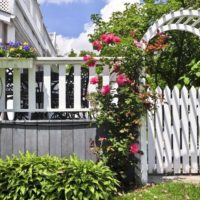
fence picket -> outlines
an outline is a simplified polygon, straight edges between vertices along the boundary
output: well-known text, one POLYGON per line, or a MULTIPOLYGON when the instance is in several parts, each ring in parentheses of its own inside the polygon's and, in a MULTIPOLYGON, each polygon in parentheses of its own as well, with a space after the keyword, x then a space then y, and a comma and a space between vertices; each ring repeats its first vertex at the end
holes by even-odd
MULTIPOLYGON (((163 167, 163 152, 164 148, 163 131, 163 125, 162 108, 162 104, 160 100, 158 100, 156 105, 157 107, 156 114, 155 114, 156 132, 155 144, 156 152, 156 162, 157 172, 158 174, 162 174, 164 170, 163 167)), ((162 91, 160 87, 159 86, 156 90, 156 91, 158 94, 162 94, 162 91)))
POLYGON ((109 66, 105 65, 107 66, 104 66, 103 73, 103 86, 111 84, 110 83, 110 73, 109 66))
MULTIPOLYGON (((2 112, 5 108, 5 82, 6 84, 5 79, 5 69, 0 69, 0 112, 2 112)), ((0 117, 2 115, 1 113, 0 117)))
POLYGON ((189 117, 190 125, 190 146, 191 164, 191 171, 192 173, 196 173, 198 172, 198 168, 197 151, 197 123, 196 102, 196 90, 193 86, 190 90, 190 97, 189 101, 190 109, 189 117))
POLYGON ((180 106, 181 104, 181 127, 182 133, 181 131, 182 141, 182 147, 181 156, 182 154, 183 173, 189 173, 189 168, 190 170, 189 163, 189 131, 188 108, 188 91, 186 87, 183 87, 181 93, 180 106))
MULTIPOLYGON (((200 158, 200 88, 198 89, 197 90, 198 95, 197 104, 197 108, 198 122, 197 120, 198 126, 198 139, 197 137, 198 141, 197 139, 198 146, 198 150, 199 160, 200 158)), ((200 169, 200 166, 199 167, 200 169)))
POLYGON ((165 172, 168 173, 172 172, 172 154, 171 137, 172 128, 171 125, 171 112, 170 110, 171 106, 170 101, 171 103, 171 92, 169 88, 170 87, 166 87, 163 92, 164 96, 164 102, 163 106, 164 116, 164 130, 163 134, 164 140, 164 144, 165 148, 164 153, 165 160, 164 167, 165 172))
POLYGON ((36 68, 34 67, 29 69, 28 70, 28 93, 29 109, 30 111, 34 111, 36 108, 36 90, 35 92, 36 86, 35 88, 36 84, 36 70, 35 72, 36 68))
POLYGON ((44 93, 44 109, 46 110, 50 110, 51 108, 51 66, 49 65, 44 65, 44 80, 43 78, 44 84, 44 89, 43 87, 44 93))
POLYGON ((59 68, 59 108, 62 112, 62 110, 66 109, 66 66, 64 65, 60 65, 59 68))
POLYGON ((18 111, 21 109, 20 103, 21 95, 21 69, 16 69, 18 68, 14 69, 13 78, 13 108, 18 111))
POLYGON ((155 169, 155 133, 154 120, 155 120, 153 112, 149 111, 147 113, 148 120, 147 120, 148 136, 148 173, 154 173, 155 169))
POLYGON ((81 66, 79 65, 74 65, 74 108, 76 109, 80 109, 81 107, 81 66))
POLYGON ((172 90, 172 95, 173 117, 173 121, 172 119, 173 124, 172 128, 173 138, 173 157, 174 169, 174 173, 177 174, 181 172, 180 163, 180 155, 181 157, 180 148, 180 127, 179 110, 179 91, 177 87, 174 87, 173 92, 172 90))
MULTIPOLYGON (((91 79, 92 78, 97 76, 96 72, 96 68, 94 67, 90 67, 89 70, 89 82, 91 79)), ((92 84, 89 83, 88 88, 88 92, 91 93, 96 91, 96 85, 92 84)))

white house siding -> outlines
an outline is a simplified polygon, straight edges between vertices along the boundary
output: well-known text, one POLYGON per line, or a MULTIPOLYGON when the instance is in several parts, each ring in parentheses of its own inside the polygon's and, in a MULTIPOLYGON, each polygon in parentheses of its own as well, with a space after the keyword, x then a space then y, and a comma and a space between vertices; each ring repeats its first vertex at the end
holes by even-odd
POLYGON ((19 41, 23 42, 26 41, 36 48, 40 56, 56 56, 56 50, 52 43, 43 21, 43 18, 41 13, 40 8, 36 0, 2 0, 0 3, 0 42, 5 43, 11 41, 19 41))

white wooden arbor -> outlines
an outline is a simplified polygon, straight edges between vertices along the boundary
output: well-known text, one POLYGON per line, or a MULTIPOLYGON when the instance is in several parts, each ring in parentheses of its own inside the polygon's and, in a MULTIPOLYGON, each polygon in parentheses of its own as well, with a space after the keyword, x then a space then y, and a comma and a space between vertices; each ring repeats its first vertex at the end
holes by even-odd
MULTIPOLYGON (((200 37, 200 9, 196 10, 194 10, 190 8, 191 9, 181 9, 177 11, 174 11, 164 15, 151 26, 149 28, 145 34, 144 35, 141 41, 144 40, 148 44, 151 39, 157 34, 157 30, 161 31, 159 32, 164 32, 168 31, 177 30, 183 31, 190 32, 200 37)), ((144 44, 143 48, 147 47, 144 44)))
MULTIPOLYGON (((172 92, 174 98, 170 99, 171 93, 168 87, 163 92, 165 99, 168 104, 160 105, 154 116, 149 111, 148 116, 148 124, 141 128, 141 150, 145 153, 141 158, 141 179, 144 183, 148 181, 148 173, 152 173, 156 172, 162 174, 163 172, 179 174, 182 170, 182 174, 194 173, 198 173, 198 156, 200 156, 200 152, 198 146, 200 139, 195 128, 199 126, 200 123, 199 118, 199 106, 200 100, 195 97, 197 91, 191 87, 190 96, 188 99, 188 92, 185 87, 181 92, 182 96, 183 97, 179 98, 179 92, 176 87, 172 92), (173 106, 174 117, 173 120, 175 120, 173 126, 171 123, 170 106, 173 106), (189 136, 188 129, 189 123, 192 127, 191 134, 192 140, 189 136), (179 120, 179 108, 180 104, 182 111, 182 118, 179 120), (174 148, 171 147, 171 137, 173 137, 173 144, 174 148), (164 116, 162 113, 162 106, 164 106, 164 116), (162 127, 162 120, 164 121, 164 127, 162 127), (181 166, 180 159, 182 156, 182 164, 181 166), (146 133, 148 129, 148 140, 146 133), (184 138, 180 139, 180 134, 184 138), (188 105, 190 106, 190 110, 188 110, 188 105), (189 159, 191 159, 191 164, 189 163, 189 159), (147 148, 147 140, 148 142, 148 151, 147 148), (183 146, 181 150, 180 144, 183 146), (163 120, 161 118, 165 116, 163 120), (146 161, 148 156, 148 162, 146 161), (173 156, 173 162, 171 161, 173 156)), ((151 39, 156 36, 158 30, 162 32, 177 30, 184 31, 192 33, 200 38, 200 9, 196 10, 190 9, 181 9, 164 15, 151 26, 149 28, 142 38, 141 42, 144 41, 142 48, 145 49, 151 39)), ((162 91, 159 87, 156 92, 162 92, 162 91)))

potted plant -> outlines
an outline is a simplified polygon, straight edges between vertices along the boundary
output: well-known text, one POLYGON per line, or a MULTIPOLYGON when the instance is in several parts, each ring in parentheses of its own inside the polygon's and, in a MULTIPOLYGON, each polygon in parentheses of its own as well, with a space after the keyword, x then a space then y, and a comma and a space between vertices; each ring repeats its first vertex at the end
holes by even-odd
POLYGON ((25 41, 24 43, 18 42, 9 42, 5 47, 1 46, 3 47, 0 46, 0 68, 32 68, 34 60, 34 57, 35 59, 37 55, 36 50, 27 43, 25 41))

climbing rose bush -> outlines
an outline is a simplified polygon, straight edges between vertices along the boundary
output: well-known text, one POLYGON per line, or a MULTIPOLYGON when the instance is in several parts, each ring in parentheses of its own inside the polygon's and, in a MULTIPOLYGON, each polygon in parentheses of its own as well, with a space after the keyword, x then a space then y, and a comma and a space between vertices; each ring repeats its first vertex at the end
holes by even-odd
MULTIPOLYGON (((141 48, 145 43, 140 41, 136 38, 137 34, 132 32, 127 40, 133 41, 131 46, 126 42, 127 38, 121 38, 113 33, 105 33, 95 36, 91 40, 94 50, 98 50, 101 57, 99 63, 95 62, 97 77, 92 77, 90 80, 90 84, 96 84, 97 92, 90 94, 88 98, 93 106, 93 112, 95 115, 97 124, 99 128, 97 140, 91 143, 91 149, 97 156, 98 160, 104 161, 117 175, 118 180, 120 181, 122 190, 127 189, 131 187, 139 182, 139 177, 135 172, 138 167, 139 160, 138 158, 142 153, 139 144, 139 135, 142 115, 149 109, 149 110, 153 108, 152 100, 156 98, 154 94, 147 91, 148 86, 141 83, 142 70, 146 63, 145 62, 146 51, 141 48), (110 84, 103 84, 103 66, 109 66, 111 77, 115 77, 115 79, 111 78, 110 84), (109 59, 103 56, 105 52, 113 52, 113 57, 109 59), (120 59, 114 53, 119 49, 123 52, 120 59), (129 55, 129 48, 132 48, 131 52, 135 51, 134 55, 129 55), (132 60, 129 59, 133 56, 132 60)), ((90 61, 95 59, 91 56, 88 55, 84 57, 85 64, 89 67, 91 66, 90 61)))

